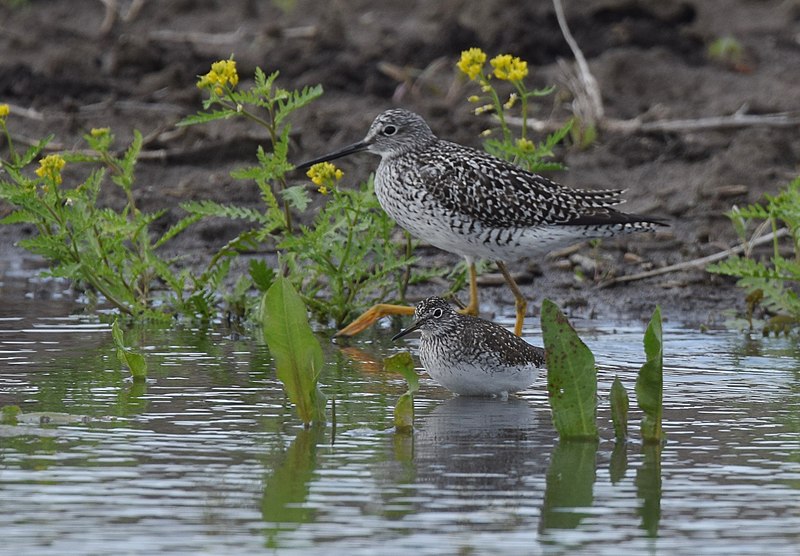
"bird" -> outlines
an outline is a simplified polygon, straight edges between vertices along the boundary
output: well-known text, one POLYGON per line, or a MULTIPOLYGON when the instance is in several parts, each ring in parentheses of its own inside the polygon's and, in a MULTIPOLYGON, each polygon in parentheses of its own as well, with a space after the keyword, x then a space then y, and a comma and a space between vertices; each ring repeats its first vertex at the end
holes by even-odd
MULTIPOLYGON (((538 258, 549 252, 589 238, 603 238, 631 232, 651 232, 666 224, 660 219, 621 212, 612 207, 623 202, 623 189, 596 190, 572 189, 480 150, 438 138, 420 115, 406 109, 387 109, 375 118, 363 140, 299 165, 296 169, 307 169, 314 165, 364 151, 379 155, 381 159, 375 173, 374 190, 380 205, 399 225, 413 235, 441 249, 465 257, 469 274, 469 302, 462 312, 478 316, 479 309, 476 267, 476 260, 487 259, 495 263, 515 296, 515 334, 521 336, 527 302, 504 263, 522 258, 538 258)), ((354 335, 366 329, 383 316, 390 314, 413 314, 413 307, 379 304, 371 308, 342 330, 337 335, 354 335)))
POLYGON ((545 350, 528 343, 502 326, 481 318, 458 313, 441 297, 433 296, 420 301, 415 308, 413 324, 393 337, 395 341, 416 330, 420 330, 419 355, 421 363, 430 376, 450 391, 467 396, 506 396, 511 393, 526 389, 535 382, 540 368, 545 367, 545 350))

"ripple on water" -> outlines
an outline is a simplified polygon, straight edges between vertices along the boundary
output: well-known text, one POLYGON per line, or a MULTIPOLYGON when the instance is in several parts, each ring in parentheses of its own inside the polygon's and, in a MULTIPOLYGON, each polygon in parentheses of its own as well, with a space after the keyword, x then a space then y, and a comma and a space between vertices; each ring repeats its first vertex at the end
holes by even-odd
MULTIPOLYGON (((151 378, 146 386, 129 384, 115 359, 107 327, 86 319, 0 317, 0 403, 20 405, 24 413, 57 412, 74 418, 58 425, 32 421, 9 435, 0 431, 0 519, 5 545, 18 553, 57 554, 215 554, 254 554, 276 546, 285 554, 457 553, 597 553, 789 554, 795 549, 800 522, 797 501, 800 479, 798 413, 800 402, 797 351, 787 339, 751 339, 721 331, 702 334, 668 324, 665 329, 665 430, 669 439, 657 459, 637 442, 639 418, 632 389, 643 358, 642 327, 578 322, 578 329, 597 357, 603 439, 596 450, 559 444, 552 428, 543 378, 529 390, 509 400, 453 398, 424 375, 415 402, 415 432, 411 437, 392 433, 392 407, 406 385, 369 362, 396 348, 378 341, 364 345, 357 361, 325 344, 328 361, 338 361, 321 376, 327 396, 336 398, 336 428, 302 430, 273 372, 267 350, 250 340, 232 341, 220 332, 153 330, 143 334, 151 378), (632 395, 631 442, 618 448, 611 439, 607 398, 613 376, 619 376, 632 395)), ((535 329, 528 338, 536 344, 541 336, 535 329)))

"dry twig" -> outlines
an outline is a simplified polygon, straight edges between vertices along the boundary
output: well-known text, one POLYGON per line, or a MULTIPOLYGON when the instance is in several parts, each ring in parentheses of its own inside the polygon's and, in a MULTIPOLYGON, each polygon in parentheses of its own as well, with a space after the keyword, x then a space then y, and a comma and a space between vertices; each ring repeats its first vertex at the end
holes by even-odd
MULTIPOLYGON (((747 114, 747 104, 743 106, 732 115, 704 117, 693 119, 682 119, 651 121, 644 121, 642 116, 627 120, 615 119, 605 117, 599 85, 590 70, 586 59, 568 27, 561 0, 552 0, 558 22, 563 35, 575 58, 578 72, 564 67, 566 86, 574 94, 573 112, 584 125, 593 125, 605 131, 626 133, 647 132, 687 132, 726 129, 757 126, 770 127, 787 127, 800 126, 800 112, 786 112, 766 114, 747 114)), ((538 131, 555 131, 563 127, 563 123, 529 118, 527 124, 529 128, 538 131)), ((510 124, 521 126, 523 122, 521 117, 506 116, 506 121, 510 124)))
POLYGON ((652 270, 639 273, 612 278, 599 284, 599 287, 607 287, 619 283, 634 281, 678 271, 685 270, 693 268, 704 267, 709 264, 726 258, 732 255, 748 252, 754 247, 784 236, 789 233, 788 228, 781 228, 776 231, 740 244, 729 249, 703 257, 652 270))
POLYGON ((570 71, 566 72, 568 80, 575 96, 575 111, 584 123, 591 126, 596 124, 604 119, 604 110, 599 87, 597 81, 591 72, 586 59, 568 27, 561 0, 553 0, 556 15, 561 31, 575 58, 577 66, 577 76, 572 76, 570 71))

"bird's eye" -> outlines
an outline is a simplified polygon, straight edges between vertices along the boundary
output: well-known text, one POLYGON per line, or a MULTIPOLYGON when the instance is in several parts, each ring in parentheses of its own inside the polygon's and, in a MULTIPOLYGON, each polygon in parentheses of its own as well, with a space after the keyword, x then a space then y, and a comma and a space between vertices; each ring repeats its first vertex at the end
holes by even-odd
POLYGON ((391 136, 397 133, 397 127, 393 125, 388 125, 383 128, 382 134, 386 136, 391 136))
POLYGON ((432 311, 432 316, 437 319, 442 317, 443 313, 443 311, 441 308, 437 308, 432 311))

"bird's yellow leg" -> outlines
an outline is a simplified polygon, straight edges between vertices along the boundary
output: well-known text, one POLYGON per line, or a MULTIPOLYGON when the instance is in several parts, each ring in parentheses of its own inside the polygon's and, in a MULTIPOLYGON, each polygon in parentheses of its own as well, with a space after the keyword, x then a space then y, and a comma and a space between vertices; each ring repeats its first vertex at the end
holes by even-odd
POLYGON ((459 310, 460 313, 474 316, 478 316, 479 312, 478 290, 477 285, 477 274, 474 261, 468 260, 469 286, 469 298, 470 296, 469 304, 463 309, 459 310))
POLYGON ((335 336, 353 336, 367 329, 384 316, 395 315, 414 315, 414 307, 400 305, 384 304, 376 304, 358 317, 354 321, 336 333, 335 336))
POLYGON ((522 334, 523 323, 527 307, 527 302, 516 283, 512 277, 504 263, 497 261, 496 263, 498 268, 503 275, 515 298, 516 318, 514 331, 517 336, 521 336, 522 334))

